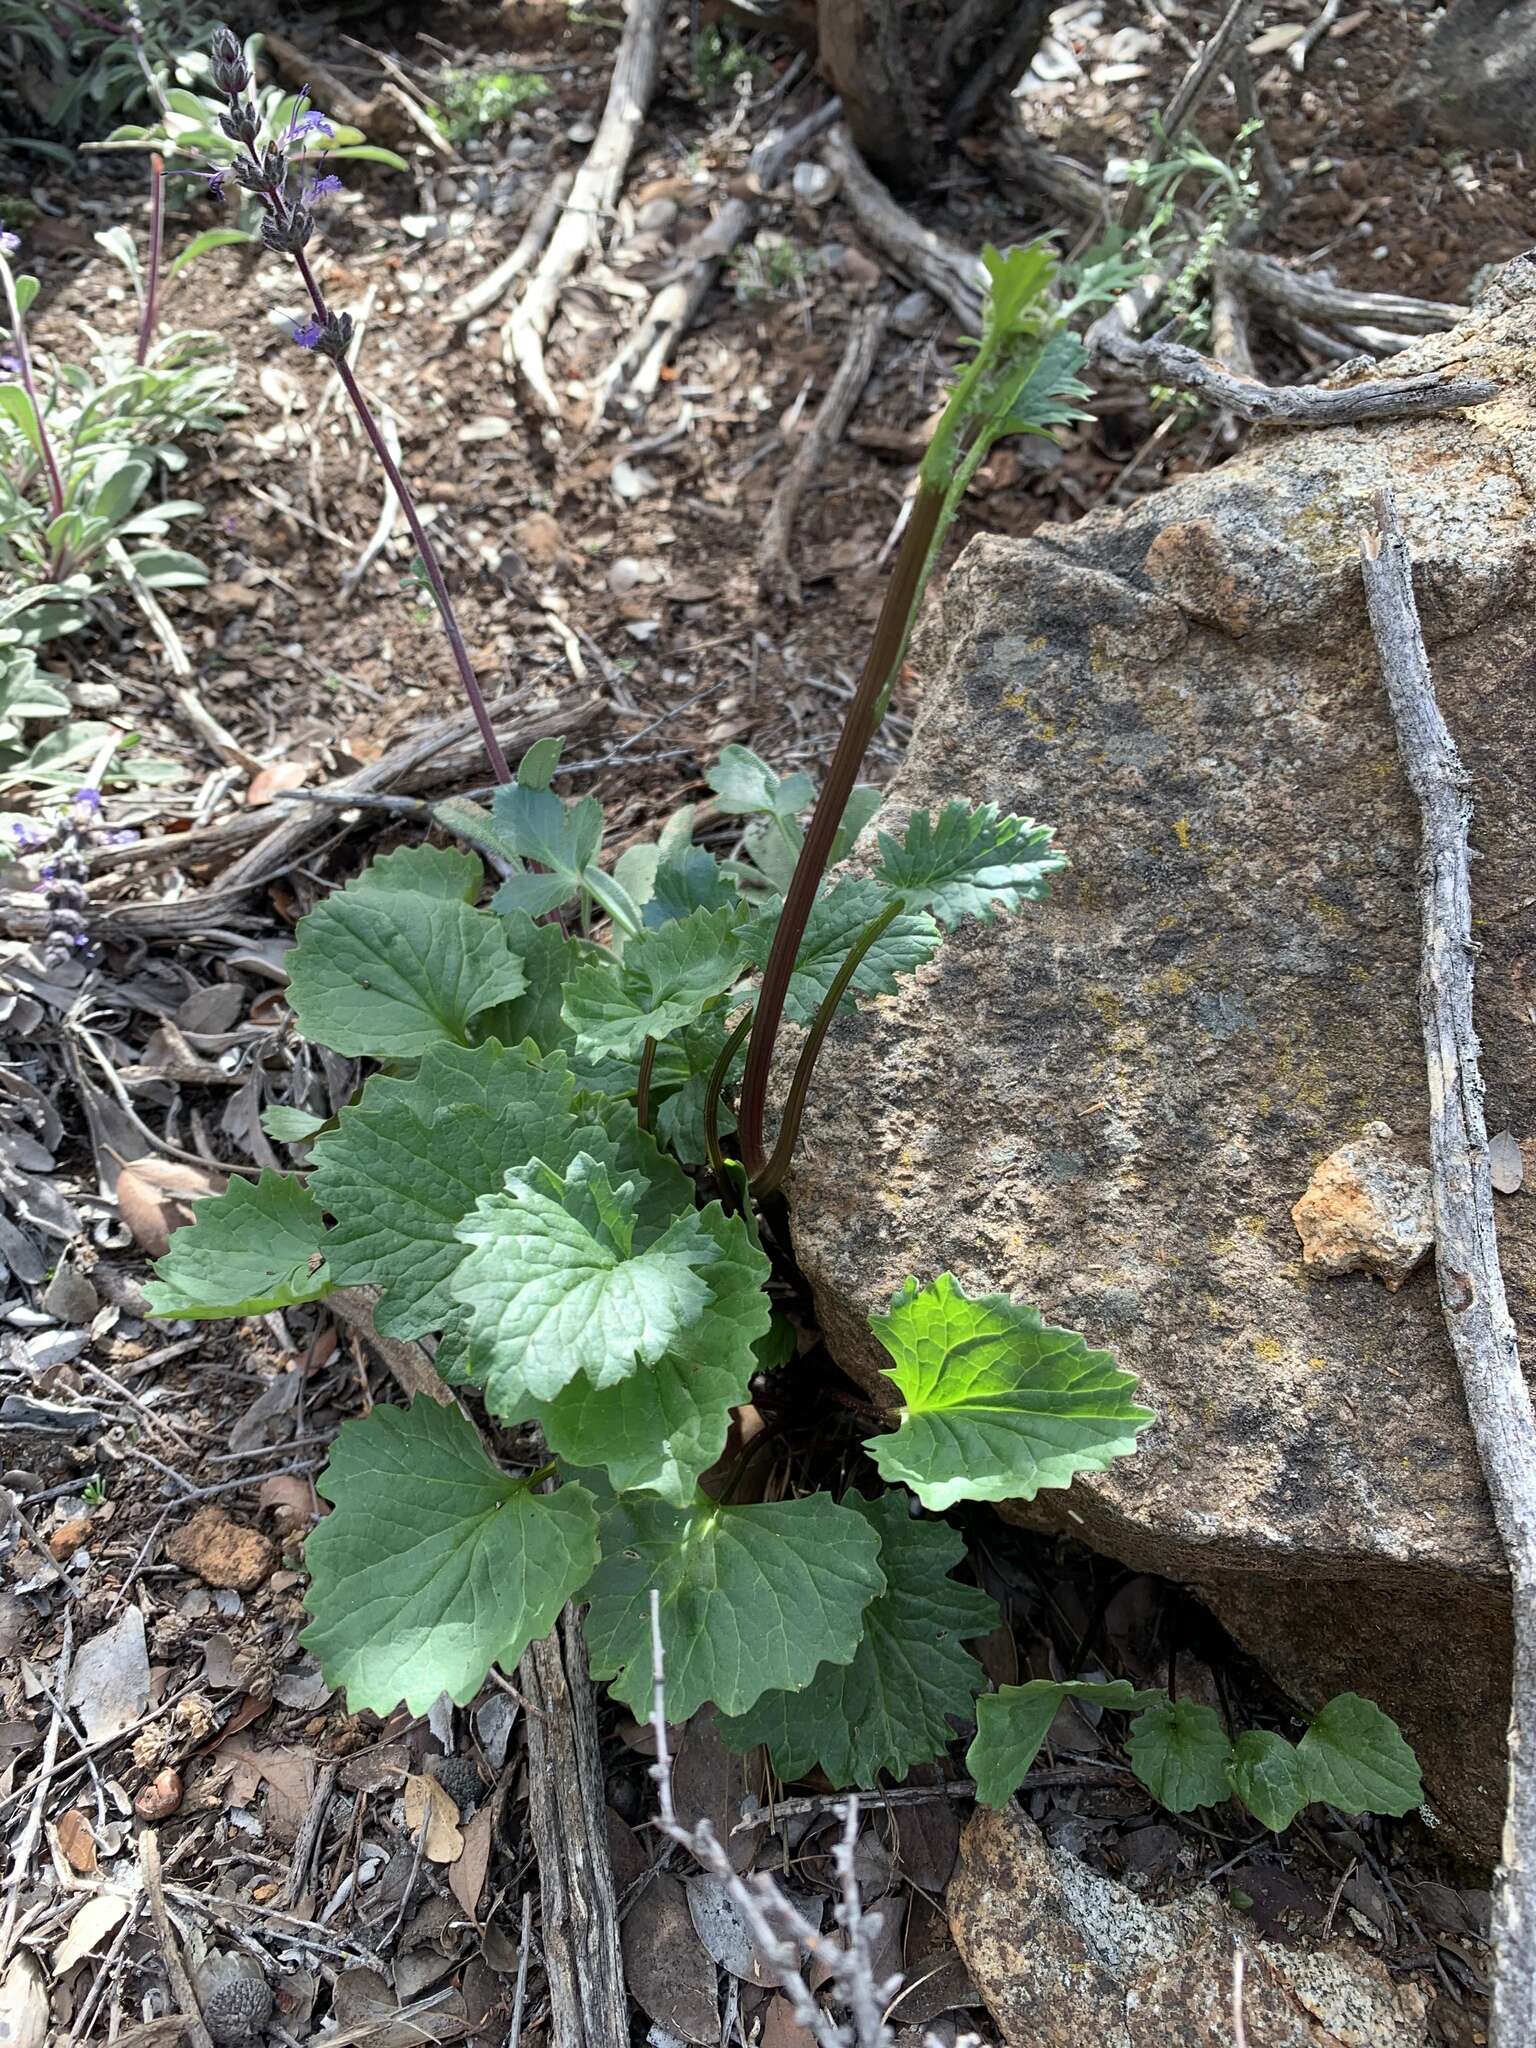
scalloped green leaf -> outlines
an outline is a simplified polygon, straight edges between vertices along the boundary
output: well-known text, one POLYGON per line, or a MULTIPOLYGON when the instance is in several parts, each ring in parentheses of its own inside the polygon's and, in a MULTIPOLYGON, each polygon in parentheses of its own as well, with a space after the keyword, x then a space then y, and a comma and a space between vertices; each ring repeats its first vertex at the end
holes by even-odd
MULTIPOLYGON (((797 1023, 811 1022, 853 946, 867 926, 886 910, 893 893, 868 879, 844 879, 817 900, 808 919, 786 1000, 785 1015, 797 1023)), ((861 961, 842 1007, 852 1011, 857 994, 895 993, 898 976, 911 973, 937 950, 943 937, 933 919, 923 910, 899 914, 861 961)), ((749 926, 744 940, 755 965, 765 967, 776 927, 776 915, 764 915, 749 926)))
POLYGON ((1066 1486, 1079 1471, 1100 1470, 1136 1449, 1136 1435, 1154 1419, 1153 1412, 1132 1403, 1134 1376, 1117 1369, 1109 1352, 1090 1350, 1080 1334, 1046 1324, 1039 1311, 998 1295, 969 1298, 949 1273, 923 1289, 911 1278, 893 1299, 889 1315, 870 1317, 870 1327, 894 1363, 886 1371, 904 1396, 896 1432, 866 1441, 883 1479, 906 1484, 936 1513, 962 1500, 1031 1500, 1040 1489, 1066 1486))
POLYGON ((193 1223, 175 1232, 146 1289, 153 1315, 170 1319, 248 1318, 324 1297, 335 1281, 326 1263, 326 1234, 321 1206, 301 1181, 277 1172, 264 1170, 256 1182, 234 1178, 224 1192, 199 1203, 193 1223))
POLYGON ((305 1543, 311 1583, 305 1602, 313 1618, 301 1637, 331 1685, 345 1689, 349 1710, 389 1714, 402 1700, 413 1714, 424 1714, 443 1691, 461 1706, 475 1697, 493 1663, 512 1669, 528 1643, 544 1637, 598 1560, 598 1519, 591 1494, 571 1484, 545 1495, 500 1471, 490 1462, 472 1426, 458 1410, 420 1398, 406 1410, 378 1406, 364 1419, 343 1424, 318 1490, 335 1506, 305 1543))
POLYGON ((641 1131, 627 1104, 597 1104, 582 1097, 568 1063, 559 1053, 539 1056, 531 1046, 505 1047, 493 1041, 471 1048, 436 1046, 409 1079, 372 1076, 357 1103, 341 1110, 336 1128, 316 1138, 311 1186, 336 1223, 326 1243, 337 1284, 377 1286, 376 1324, 385 1335, 414 1338, 445 1327, 460 1311, 450 1283, 468 1248, 455 1232, 480 1198, 501 1192, 507 1172, 539 1157, 560 1170, 581 1151, 649 1183, 640 1214, 646 1228, 658 1231, 691 1199, 691 1184, 641 1131))
POLYGON ((745 1715, 720 1720, 721 1738, 735 1750, 767 1744, 778 1777, 791 1783, 818 1765, 834 1786, 873 1787, 882 1771, 897 1778, 942 1753, 954 1736, 949 1717, 968 1719, 986 1677, 980 1664, 962 1647, 963 1641, 987 1634, 1001 1619, 996 1603, 988 1596, 947 1576, 966 1554, 962 1537, 941 1522, 912 1520, 903 1497, 890 1493, 870 1501, 851 1496, 844 1504, 863 1517, 880 1539, 879 1563, 887 1585, 865 1611, 863 1636, 850 1664, 822 1664, 807 1687, 765 1694, 745 1715))
POLYGON ((737 892, 725 870, 706 848, 690 845, 679 849, 657 863, 643 911, 643 924, 650 930, 679 920, 700 909, 713 910, 732 907, 738 900, 737 892))
POLYGON ((471 872, 477 890, 481 871, 477 858, 454 850, 414 847, 386 857, 342 890, 329 896, 300 922, 297 943, 288 958, 290 1004, 305 1037, 348 1055, 389 1060, 416 1057, 443 1043, 467 1044, 475 1017, 522 994, 524 969, 497 917, 472 908, 466 897, 471 872))
POLYGON ((563 907, 577 897, 601 847, 604 824, 602 807, 590 796, 566 804, 551 789, 516 782, 497 791, 489 816, 474 836, 516 864, 531 860, 547 873, 514 872, 499 888, 493 906, 502 913, 519 910, 536 917, 563 907))
POLYGON ((822 1662, 846 1664, 855 1656, 868 1604, 884 1590, 877 1534, 864 1517, 822 1495, 770 1504, 728 1507, 700 1497, 686 1510, 631 1496, 603 1516, 603 1560, 590 1584, 586 1633, 593 1674, 641 1719, 650 1713, 652 1686, 650 1593, 659 1594, 668 1720, 682 1722, 708 1700, 728 1714, 745 1713, 766 1691, 804 1687, 822 1662))
POLYGON ((1070 1699, 1118 1711, 1165 1704, 1168 1696, 1162 1689, 1140 1691, 1127 1681, 1054 1681, 1041 1679, 1004 1687, 977 1700, 977 1732, 967 1754, 967 1766, 976 1784, 978 1801, 997 1808, 1005 1804, 1027 1777, 1062 1704, 1070 1699))
POLYGON ((811 804, 816 794, 815 783, 801 770, 782 777, 765 761, 745 745, 728 745, 706 777, 721 810, 738 815, 767 815, 791 821, 811 804))
POLYGON ((699 1230, 713 1241, 717 1254, 707 1270, 709 1294, 692 1326, 649 1368, 601 1389, 580 1373, 549 1402, 526 1401, 501 1419, 510 1422, 538 1420, 550 1449, 577 1469, 604 1469, 615 1492, 653 1492, 683 1508, 693 1499, 697 1480, 724 1450, 732 1410, 747 1400, 751 1378, 761 1366, 756 1344, 769 1333, 772 1312, 764 1288, 771 1268, 740 1217, 727 1216, 717 1202, 699 1213, 699 1230))
POLYGON ((713 1264, 718 1249, 691 1204, 645 1246, 636 1246, 640 1190, 634 1181, 612 1182, 601 1162, 581 1153, 561 1173, 536 1159, 507 1176, 504 1193, 482 1197, 456 1233, 470 1249, 451 1280, 454 1297, 463 1306, 470 1357, 495 1412, 530 1397, 549 1401, 579 1372, 602 1389, 659 1360, 699 1317, 711 1294, 708 1279, 697 1269, 713 1264))
POLYGON ((1230 1796, 1229 1766, 1234 1748, 1215 1709, 1197 1702, 1181 1700, 1148 1709, 1134 1721, 1127 1737, 1127 1753, 1136 1776, 1162 1805, 1177 1814, 1203 1806, 1218 1805, 1230 1796))
POLYGON ((1296 1750, 1310 1798, 1345 1811, 1402 1816, 1422 1802, 1423 1792, 1418 1761, 1393 1720, 1372 1702, 1350 1691, 1333 1697, 1313 1719, 1296 1750))
POLYGON ((1307 1785, 1304 1767, 1295 1746, 1273 1731, 1249 1729, 1238 1736, 1232 1748, 1227 1775, 1233 1792, 1264 1826, 1276 1832, 1284 1831, 1313 1796, 1307 1785))
POLYGON ((707 1005, 737 981, 747 958, 742 933, 743 912, 734 905, 715 910, 700 910, 628 940, 621 960, 610 953, 577 969, 568 980, 563 1014, 583 1054, 637 1059, 647 1036, 660 1040, 699 1019, 707 1005))
POLYGON ((926 809, 912 814, 901 840, 881 831, 876 837, 880 852, 879 879, 915 909, 926 907, 941 924, 953 926, 968 916, 991 922, 999 909, 1015 911, 1026 901, 1043 899, 1049 892, 1049 877, 1067 867, 1066 856, 1052 849, 1053 828, 1025 818, 1001 814, 996 805, 971 806, 954 801, 943 807, 936 824, 926 809))

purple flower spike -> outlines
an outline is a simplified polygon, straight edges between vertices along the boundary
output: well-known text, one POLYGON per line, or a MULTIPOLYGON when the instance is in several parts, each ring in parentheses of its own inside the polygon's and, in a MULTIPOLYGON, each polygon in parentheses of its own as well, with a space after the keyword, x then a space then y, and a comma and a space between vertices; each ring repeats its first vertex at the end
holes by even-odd
POLYGON ((324 330, 321 323, 316 319, 311 319, 295 327, 292 336, 293 341, 300 347, 307 350, 313 350, 320 342, 324 330))
POLYGON ((87 785, 75 790, 72 801, 75 805, 84 811, 94 815, 100 811, 102 800, 100 790, 93 786, 87 785))
POLYGON ((13 256, 19 252, 21 244, 19 235, 13 231, 0 227, 0 255, 7 257, 13 256))
POLYGON ((290 126, 289 141, 296 141, 311 135, 323 135, 328 141, 335 141, 335 132, 331 123, 317 111, 312 110, 295 120, 290 126))
POLYGON ((333 173, 327 173, 309 182, 306 186, 304 195, 307 203, 331 195, 343 190, 341 178, 333 173))

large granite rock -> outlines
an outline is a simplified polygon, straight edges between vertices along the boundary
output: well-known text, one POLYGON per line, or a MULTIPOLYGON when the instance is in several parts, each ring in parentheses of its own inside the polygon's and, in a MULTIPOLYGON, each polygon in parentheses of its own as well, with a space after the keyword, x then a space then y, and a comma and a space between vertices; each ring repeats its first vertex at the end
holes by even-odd
POLYGON ((1536 144, 1536 0, 1454 0, 1434 25, 1421 58, 1408 75, 1401 95, 1405 111, 1419 114, 1434 134, 1479 148, 1525 150, 1536 144))
MULTIPOLYGON (((1428 1117, 1417 1009, 1416 813, 1400 770, 1361 593, 1357 541, 1377 486, 1396 490, 1442 702, 1474 781, 1478 995, 1490 1129, 1536 1134, 1536 267, 1505 270, 1467 323, 1392 360, 1396 372, 1446 365, 1498 380, 1501 395, 1475 412, 1322 433, 1265 434, 1233 462, 1126 510, 964 552, 917 657, 926 695, 892 811, 964 797, 1055 820, 1074 864, 1049 905, 954 937, 912 990, 838 1027, 818 1075, 792 1195, 795 1240, 836 1355, 869 1386, 890 1393, 864 1319, 912 1272, 1024 1297, 1114 1349, 1160 1417, 1137 1456, 1014 1513, 1196 1586, 1303 1705, 1347 1685, 1381 1701, 1420 1750, 1434 1806, 1484 1851, 1498 1842, 1508 1666, 1504 1572, 1427 1260, 1393 1293, 1367 1272, 1325 1278, 1305 1263, 1291 1212, 1323 1157, 1380 1123, 1421 1160, 1428 1117)), ((1514 1316, 1535 1351, 1536 1203, 1525 1193, 1500 1202, 1501 1243, 1514 1316)))
POLYGON ((1233 1947, 1244 1950, 1243 2016, 1248 2039, 1267 2048, 1425 2048, 1430 2038, 1425 1996, 1412 1981, 1395 1985, 1384 1962, 1349 1940, 1316 1947, 1263 1940, 1206 1885, 1168 1904, 1155 1904, 1049 1843, 1023 1812, 977 1810, 965 1830, 945 1901, 957 1946, 1007 2048, 1232 2048, 1233 1947))

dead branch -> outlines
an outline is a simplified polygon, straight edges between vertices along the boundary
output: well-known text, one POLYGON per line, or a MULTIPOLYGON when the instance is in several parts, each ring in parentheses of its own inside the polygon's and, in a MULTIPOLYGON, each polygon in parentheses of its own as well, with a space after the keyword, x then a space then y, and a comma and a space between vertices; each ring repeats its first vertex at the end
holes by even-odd
POLYGON ((1241 380, 1250 381, 1257 377, 1250 344, 1246 305, 1229 271, 1218 261, 1213 270, 1211 281, 1211 335, 1212 355, 1221 366, 1241 380))
POLYGON ((790 540, 800 501, 815 478, 823 472, 829 456, 842 436, 873 369, 888 316, 884 307, 874 306, 852 321, 842 358, 828 391, 777 487, 761 529, 757 551, 758 584, 763 596, 799 607, 802 587, 790 559, 790 540))
POLYGON ((1451 328, 1468 315, 1466 306, 1342 288, 1291 269, 1274 258, 1250 250, 1231 249, 1224 258, 1251 294, 1293 315, 1331 325, 1363 323, 1385 327, 1401 334, 1420 335, 1451 328))
MULTIPOLYGON (((93 874, 139 864, 194 866, 219 863, 223 857, 258 841, 245 864, 237 863, 225 877, 230 883, 265 880, 289 864, 313 840, 333 830, 337 821, 318 809, 296 835, 286 814, 277 824, 271 810, 264 807, 241 811, 219 825, 117 846, 93 847, 85 857, 93 874)), ((315 792, 328 806, 386 790, 410 795, 454 783, 477 757, 478 737, 473 717, 467 712, 428 727, 369 764, 315 792)), ((597 697, 558 707, 552 713, 502 724, 517 702, 510 694, 489 706, 500 739, 509 753, 522 752, 538 738, 563 736, 587 728, 603 706, 597 697)))
POLYGON ((527 1703, 529 1827, 537 1854, 542 1904, 542 1948, 551 2005, 550 2035, 554 2048, 628 2048, 629 2030, 613 1873, 607 1838, 605 1778, 580 1613, 574 1605, 566 1607, 556 1630, 526 1650, 517 1670, 527 1703))
POLYGON ((986 278, 979 256, 922 226, 898 205, 857 153, 844 127, 837 125, 823 144, 823 160, 840 178, 842 194, 857 225, 904 275, 944 300, 969 332, 979 332, 986 278))
POLYGON ((1087 167, 1040 142, 1029 130, 1021 112, 1005 125, 998 146, 999 157, 1006 171, 1080 224, 1098 221, 1108 215, 1107 189, 1087 167))
POLYGON ((157 1834, 146 1826, 138 1835, 137 1844, 146 1902, 157 1932, 163 1960, 179 2016, 195 2048, 214 2048, 212 2037, 204 2020, 172 1926, 164 1892, 157 1834))
POLYGON ((1377 529, 1361 539, 1365 592, 1404 771, 1420 810, 1422 841, 1419 869, 1422 942, 1419 1002, 1428 1073, 1436 1264, 1440 1298, 1498 1531, 1510 1569, 1514 1632, 1513 1682, 1508 1738, 1509 1790, 1493 1916, 1494 1973, 1490 2048, 1524 2048, 1536 2038, 1536 1423, 1500 1269, 1473 1000, 1474 942, 1468 841, 1472 806, 1466 773, 1438 706, 1413 592, 1410 555, 1388 490, 1376 497, 1377 529))
POLYGON ((484 314, 503 299, 514 280, 540 255, 568 198, 575 175, 570 172, 561 172, 551 181, 533 209, 512 252, 484 276, 461 292, 448 309, 447 320, 456 327, 484 314))
POLYGON ((1268 122, 1261 113, 1253 65, 1245 46, 1240 43, 1227 54, 1226 69, 1242 123, 1258 123, 1253 139, 1254 162, 1263 196, 1263 204, 1256 220, 1249 222, 1239 240, 1250 239, 1277 221, 1289 202, 1293 188, 1275 147, 1268 122))
POLYGON ((585 162, 573 181, 563 212, 507 330, 506 348, 540 407, 552 418, 559 419, 561 409, 545 368, 544 346, 564 285, 584 254, 597 243, 598 223, 611 215, 620 192, 628 161, 646 114, 658 74, 660 34, 665 12, 662 0, 633 0, 618 49, 604 112, 585 162))
POLYGON ((1108 327, 1098 330, 1095 360, 1144 383, 1169 385, 1195 393, 1240 418, 1259 425, 1317 427, 1418 416, 1482 404, 1497 394, 1498 386, 1486 379, 1445 378, 1434 372, 1397 379, 1383 378, 1337 390, 1305 385, 1273 387, 1235 375, 1198 351, 1160 336, 1142 342, 1108 327))
POLYGON ((893 2037, 884 2015, 904 1981, 900 1975, 878 1982, 874 1969, 876 1946, 883 1928, 880 1913, 863 1909, 855 1863, 859 1810, 858 1796, 850 1793, 843 1802, 844 1830, 832 1857, 840 1891, 833 1917, 843 1940, 828 1940, 765 1874, 739 1876, 706 1818, 689 1830, 677 1820, 672 1789, 672 1770, 665 1710, 665 1667, 660 1625, 660 1595, 654 1589, 650 1594, 653 1688, 652 1724, 657 1759, 650 1772, 658 1787, 659 1830, 686 1851, 726 1889, 746 1928, 757 1957, 785 1993, 799 2026, 811 2035, 820 2048, 890 2048, 893 2037), (850 2020, 839 2024, 811 1992, 802 1973, 802 1956, 809 1956, 850 2020))
MULTIPOLYGON (((727 256, 755 227, 761 210, 753 200, 734 196, 680 251, 673 271, 651 300, 638 325, 597 381, 592 425, 597 425, 621 385, 625 409, 637 414, 653 396, 680 340, 692 325, 727 256)), ((759 144, 749 161, 748 178, 763 193, 771 192, 807 146, 837 118, 841 103, 835 98, 783 134, 759 144)))
POLYGON ((945 119, 945 134, 954 141, 968 133, 993 95, 1010 90, 1031 64, 1045 34, 1050 14, 1050 0, 1026 0, 1015 10, 1013 20, 953 98, 945 119))

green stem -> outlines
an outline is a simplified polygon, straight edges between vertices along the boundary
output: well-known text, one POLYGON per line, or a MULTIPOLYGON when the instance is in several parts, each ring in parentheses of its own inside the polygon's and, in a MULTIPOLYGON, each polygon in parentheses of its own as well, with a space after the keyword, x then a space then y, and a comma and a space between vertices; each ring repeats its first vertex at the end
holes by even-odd
POLYGON ((899 897, 867 926, 843 962, 817 1012, 799 1057, 781 1120, 778 1138, 772 1157, 751 1184, 754 1196, 761 1197, 777 1192, 786 1177, 791 1164, 818 1055, 842 1001, 867 953, 906 906, 899 897))
POLYGON ((650 1094, 653 1069, 657 1051, 657 1041, 648 1035, 644 1042, 639 1068, 636 1096, 637 1116, 640 1128, 648 1132, 651 1128, 651 1111, 650 1094))
POLYGON ((732 1061, 753 1022, 754 1011, 749 1008, 728 1037, 710 1072, 706 1088, 704 1115, 707 1157, 711 1168, 724 1193, 728 1186, 727 1167, 718 1132, 718 1112, 720 1099, 732 1061))
POLYGON ((880 705, 899 670, 942 519, 946 495, 943 487, 922 481, 880 613, 870 651, 785 896, 756 1006, 738 1116, 742 1160, 754 1182, 765 1166, 764 1126, 768 1083, 775 1045, 797 953, 849 799, 877 724, 880 705))

